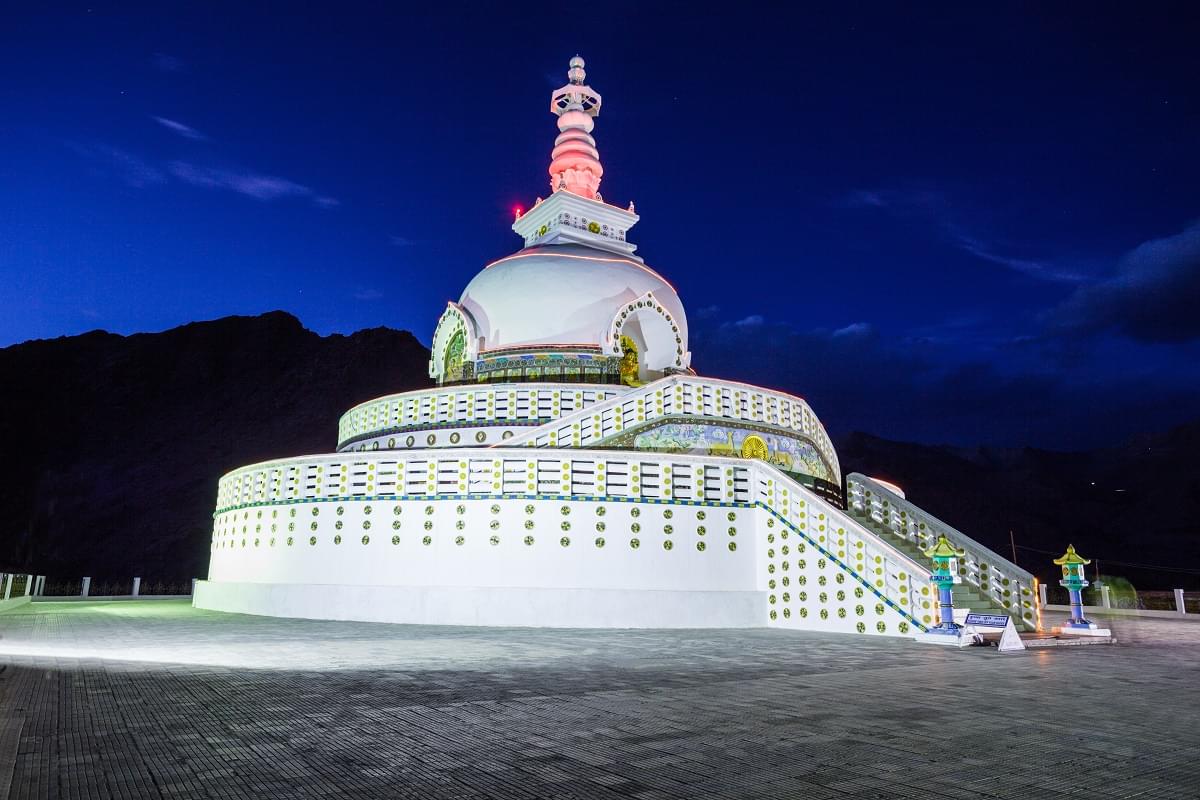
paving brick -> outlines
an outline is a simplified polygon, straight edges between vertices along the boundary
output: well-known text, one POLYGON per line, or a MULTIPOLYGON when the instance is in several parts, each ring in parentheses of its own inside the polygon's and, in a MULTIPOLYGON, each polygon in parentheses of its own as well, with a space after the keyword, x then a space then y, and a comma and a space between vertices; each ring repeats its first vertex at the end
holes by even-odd
POLYGON ((9 720, 0 739, 0 766, 11 773, 10 797, 23 799, 198 798, 725 798, 1200 798, 1200 738, 1193 723, 1200 706, 1200 623, 1118 620, 1116 646, 1048 649, 1010 655, 979 649, 956 651, 890 639, 769 630, 709 631, 614 631, 439 628, 263 618, 193 610, 185 602, 34 604, 0 616, 0 720, 9 720))

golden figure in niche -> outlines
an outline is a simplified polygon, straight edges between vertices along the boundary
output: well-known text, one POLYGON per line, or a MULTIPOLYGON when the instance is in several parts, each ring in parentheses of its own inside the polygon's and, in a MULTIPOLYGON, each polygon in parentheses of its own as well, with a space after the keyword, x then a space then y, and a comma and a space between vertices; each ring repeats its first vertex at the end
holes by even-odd
POLYGON ((456 330, 446 348, 443 364, 443 380, 460 380, 463 375, 463 365, 465 354, 465 335, 461 328, 456 330))
POLYGON ((633 387, 643 385, 639 378, 639 352, 636 344, 628 335, 622 335, 620 340, 622 355, 620 362, 620 376, 622 384, 633 387))

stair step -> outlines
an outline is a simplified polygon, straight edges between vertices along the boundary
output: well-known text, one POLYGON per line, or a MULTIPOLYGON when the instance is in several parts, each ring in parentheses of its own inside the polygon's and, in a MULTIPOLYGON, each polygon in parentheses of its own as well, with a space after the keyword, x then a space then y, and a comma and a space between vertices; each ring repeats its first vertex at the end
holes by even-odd
MULTIPOLYGON (((974 613, 1012 616, 1015 625, 1022 630, 1034 630, 1033 626, 1022 619, 1020 613, 1001 608, 990 598, 984 595, 975 587, 969 584, 956 584, 952 590, 952 596, 955 607, 968 608, 974 613)), ((860 524, 877 535, 881 540, 923 565, 930 565, 931 561, 924 554, 920 547, 909 540, 895 535, 891 529, 866 514, 850 509, 850 515, 860 524)))

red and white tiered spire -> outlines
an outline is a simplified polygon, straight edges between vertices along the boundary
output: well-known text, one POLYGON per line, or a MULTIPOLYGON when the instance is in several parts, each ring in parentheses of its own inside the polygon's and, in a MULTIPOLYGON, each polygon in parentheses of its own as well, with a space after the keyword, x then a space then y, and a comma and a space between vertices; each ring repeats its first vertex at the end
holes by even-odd
POLYGON ((551 112, 556 115, 559 134, 555 140, 549 172, 552 194, 544 201, 540 197, 528 212, 517 211, 513 230, 524 239, 526 246, 576 244, 631 256, 637 246, 628 240, 627 233, 639 219, 631 202, 627 209, 606 204, 598 191, 604 171, 592 132, 601 104, 601 96, 585 83, 584 59, 577 55, 569 62, 568 83, 552 93, 551 112))
POLYGON ((557 126, 560 132, 555 141, 549 173, 551 178, 551 191, 565 190, 588 199, 601 200, 598 189, 604 172, 592 133, 595 118, 600 113, 601 96, 585 83, 584 59, 577 55, 569 61, 568 84, 553 92, 550 111, 558 116, 557 126))

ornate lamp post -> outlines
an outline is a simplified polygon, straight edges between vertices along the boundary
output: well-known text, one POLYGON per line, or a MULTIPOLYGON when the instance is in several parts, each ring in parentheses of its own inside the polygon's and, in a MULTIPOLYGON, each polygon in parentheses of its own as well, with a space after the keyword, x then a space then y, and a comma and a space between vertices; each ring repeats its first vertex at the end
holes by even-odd
POLYGON ((956 575, 952 565, 955 559, 963 555, 965 550, 955 548, 943 535, 939 535, 934 547, 924 552, 925 556, 932 559, 934 568, 930 580, 938 589, 940 615, 939 624, 929 630, 929 634, 938 634, 959 637, 962 627, 953 621, 953 584, 961 582, 961 578, 956 575))
POLYGON ((1061 633, 1106 636, 1111 635, 1107 629, 1101 629, 1094 623, 1086 619, 1083 614, 1081 590, 1090 584, 1084 577, 1084 567, 1092 562, 1078 554, 1072 545, 1068 545, 1067 549, 1063 556, 1053 560, 1054 564, 1061 566, 1063 577, 1059 584, 1069 590, 1071 612, 1070 617, 1061 629, 1061 633))

